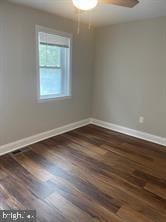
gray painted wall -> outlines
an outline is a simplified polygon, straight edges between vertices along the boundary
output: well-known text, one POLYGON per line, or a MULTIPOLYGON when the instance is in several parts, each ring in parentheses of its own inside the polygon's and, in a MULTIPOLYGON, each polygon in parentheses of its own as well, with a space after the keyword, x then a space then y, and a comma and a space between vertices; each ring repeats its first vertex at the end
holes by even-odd
POLYGON ((166 18, 160 18, 156 19, 119 25, 114 25, 109 27, 105 27, 97 29, 96 50, 96 55, 94 85, 93 117, 106 121, 130 128, 143 131, 166 138, 166 18), (139 124, 139 116, 144 116, 145 120, 144 124, 139 124))
POLYGON ((76 35, 76 23, 70 20, 29 8, 1 2, 0 5, 0 145, 5 144, 42 132, 89 117, 91 115, 92 81, 94 42, 94 33, 89 31, 86 25, 82 25, 80 35, 76 35), (36 24, 66 32, 73 33, 73 62, 72 66, 73 70, 72 75, 72 99, 46 102, 47 103, 37 103, 36 61, 35 34, 35 26, 36 24))
POLYGON ((86 25, 82 25, 80 35, 76 35, 76 23, 70 20, 29 8, 8 3, 0 3, 0 145, 5 144, 73 122, 92 116, 99 119, 120 125, 154 134, 162 137, 166 137, 166 35, 166 18, 155 19, 151 20, 120 25, 114 25, 109 27, 97 28, 96 32, 89 32, 86 25), (66 100, 52 101, 44 103, 37 103, 36 60, 35 35, 35 24, 67 32, 73 33, 72 98, 66 100), (139 116, 145 116, 145 124, 139 124, 139 116), (94 46, 96 41, 96 50, 94 46))

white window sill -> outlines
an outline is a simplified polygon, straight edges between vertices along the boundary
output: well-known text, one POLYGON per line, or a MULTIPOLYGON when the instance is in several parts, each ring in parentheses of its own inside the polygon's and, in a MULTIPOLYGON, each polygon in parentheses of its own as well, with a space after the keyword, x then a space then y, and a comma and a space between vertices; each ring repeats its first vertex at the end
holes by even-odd
POLYGON ((64 96, 60 95, 62 96, 52 97, 41 97, 38 99, 38 103, 42 103, 54 101, 63 100, 70 99, 73 97, 71 95, 67 96, 64 96))

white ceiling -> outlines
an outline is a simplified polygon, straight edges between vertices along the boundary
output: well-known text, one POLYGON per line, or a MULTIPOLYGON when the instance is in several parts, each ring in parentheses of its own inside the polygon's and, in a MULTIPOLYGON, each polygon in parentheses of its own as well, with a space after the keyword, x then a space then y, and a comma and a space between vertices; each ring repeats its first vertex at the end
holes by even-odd
MULTIPOLYGON (((98 4, 98 6, 89 13, 86 13, 82 14, 81 19, 84 22, 89 22, 89 17, 91 16, 92 23, 97 26, 102 26, 112 24, 122 23, 132 21, 142 20, 143 19, 157 17, 162 16, 166 16, 166 0, 140 0, 140 3, 132 9, 118 6, 115 6, 107 4, 98 4)), ((39 9, 59 15, 65 17, 73 19, 77 18, 76 17, 75 11, 72 2, 72 0, 9 0, 9 1, 29 6, 35 8, 39 9)))

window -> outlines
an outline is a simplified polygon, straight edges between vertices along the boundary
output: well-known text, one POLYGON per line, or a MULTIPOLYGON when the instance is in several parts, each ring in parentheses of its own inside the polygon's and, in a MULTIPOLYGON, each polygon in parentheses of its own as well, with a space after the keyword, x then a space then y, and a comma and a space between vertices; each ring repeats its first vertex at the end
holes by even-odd
POLYGON ((70 72, 71 66, 70 68, 71 62, 71 35, 58 32, 57 31, 37 26, 37 41, 38 45, 37 49, 38 61, 38 94, 40 100, 62 98, 70 96, 70 72))

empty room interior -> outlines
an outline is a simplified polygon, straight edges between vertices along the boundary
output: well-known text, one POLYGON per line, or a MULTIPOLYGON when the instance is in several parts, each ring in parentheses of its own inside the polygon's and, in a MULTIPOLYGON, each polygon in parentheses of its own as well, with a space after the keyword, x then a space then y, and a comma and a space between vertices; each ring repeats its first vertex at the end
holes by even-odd
POLYGON ((166 0, 160 0, 0 0, 0 222, 38 222, 166 222, 166 0))

